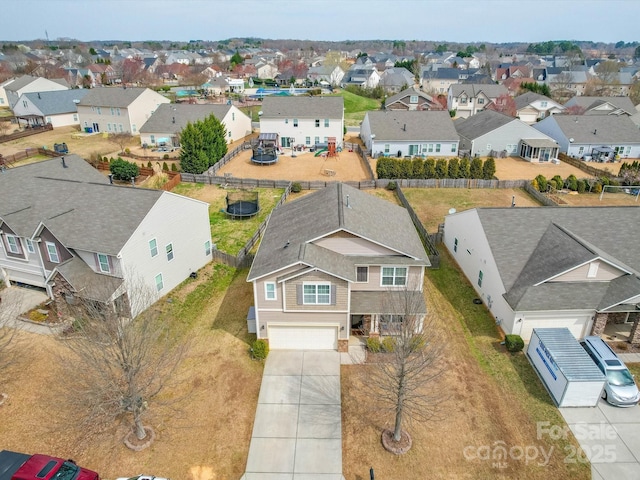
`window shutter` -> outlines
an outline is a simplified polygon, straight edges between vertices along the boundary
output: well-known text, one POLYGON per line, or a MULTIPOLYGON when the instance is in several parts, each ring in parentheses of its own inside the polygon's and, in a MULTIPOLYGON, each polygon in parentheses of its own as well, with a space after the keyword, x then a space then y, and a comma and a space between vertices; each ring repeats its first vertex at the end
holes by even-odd
POLYGON ((336 305, 336 286, 335 284, 331 284, 330 289, 331 301, 331 305, 336 305))
POLYGON ((303 286, 300 284, 299 284, 297 285, 296 286, 297 300, 297 304, 300 305, 304 304, 303 303, 303 286))

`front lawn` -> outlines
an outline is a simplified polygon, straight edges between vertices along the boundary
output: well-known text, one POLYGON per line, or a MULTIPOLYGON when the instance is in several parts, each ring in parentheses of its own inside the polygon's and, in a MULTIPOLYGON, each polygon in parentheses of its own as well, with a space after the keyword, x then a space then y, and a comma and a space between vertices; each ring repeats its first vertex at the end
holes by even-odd
POLYGON ((439 418, 427 423, 415 423, 406 425, 414 441, 411 451, 401 457, 385 452, 380 443, 380 430, 393 425, 392 415, 384 416, 374 409, 372 399, 363 397, 361 383, 366 380, 366 366, 342 366, 343 446, 343 469, 345 478, 366 478, 371 466, 379 478, 417 478, 584 479, 590 478, 590 465, 582 463, 564 463, 568 453, 578 444, 571 437, 566 440, 553 440, 547 435, 538 435, 537 422, 547 422, 544 426, 564 426, 564 421, 523 354, 506 353, 493 318, 483 305, 474 305, 475 292, 447 254, 443 251, 440 269, 427 271, 425 289, 429 314, 435 317, 438 330, 443 334, 447 347, 444 360, 445 372, 437 387, 446 399, 439 406, 439 418))

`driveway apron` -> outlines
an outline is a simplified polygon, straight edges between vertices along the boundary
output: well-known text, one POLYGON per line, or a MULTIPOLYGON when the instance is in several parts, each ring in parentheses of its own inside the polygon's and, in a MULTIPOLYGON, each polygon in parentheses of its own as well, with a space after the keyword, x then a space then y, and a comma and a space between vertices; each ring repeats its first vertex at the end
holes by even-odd
POLYGON ((341 396, 340 391, 340 353, 331 351, 271 351, 266 362, 258 402, 244 480, 342 480, 341 396))
POLYGON ((581 449, 579 453, 571 451, 567 453, 566 461, 578 461, 582 458, 587 458, 591 463, 593 480, 615 480, 640 478, 640 406, 622 408, 609 405, 606 401, 600 400, 596 407, 564 408, 559 409, 572 432, 579 443, 581 449))

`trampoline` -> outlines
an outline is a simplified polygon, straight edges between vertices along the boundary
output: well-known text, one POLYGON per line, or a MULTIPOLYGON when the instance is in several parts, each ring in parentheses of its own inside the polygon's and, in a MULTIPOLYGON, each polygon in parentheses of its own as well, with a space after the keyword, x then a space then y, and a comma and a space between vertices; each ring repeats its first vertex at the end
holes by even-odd
POLYGON ((248 218, 256 215, 259 211, 259 199, 257 191, 239 191, 235 192, 228 192, 226 199, 226 206, 225 213, 234 219, 239 218, 248 218))
POLYGON ((274 133, 264 133, 259 136, 257 143, 253 144, 252 147, 253 153, 251 159, 253 163, 264 165, 273 164, 278 161, 277 142, 278 138, 278 134, 274 133))

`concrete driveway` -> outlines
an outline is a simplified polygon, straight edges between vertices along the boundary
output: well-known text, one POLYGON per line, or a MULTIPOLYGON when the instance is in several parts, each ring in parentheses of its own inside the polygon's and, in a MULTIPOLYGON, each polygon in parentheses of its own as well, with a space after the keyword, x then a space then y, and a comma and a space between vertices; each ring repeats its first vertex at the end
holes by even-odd
POLYGON ((45 324, 38 324, 20 321, 16 318, 21 314, 27 312, 49 299, 44 291, 36 288, 26 288, 13 286, 0 291, 0 326, 5 326, 40 334, 49 334, 58 332, 55 327, 51 327, 45 324))
POLYGON ((578 461, 586 456, 591 463, 593 480, 614 480, 640 478, 640 407, 623 408, 611 406, 601 399, 597 407, 565 408, 559 409, 564 418, 580 445, 582 452, 568 452, 565 461, 578 461))
POLYGON ((341 398, 340 389, 340 353, 331 351, 271 351, 267 359, 262 381, 244 480, 342 480, 341 398))

